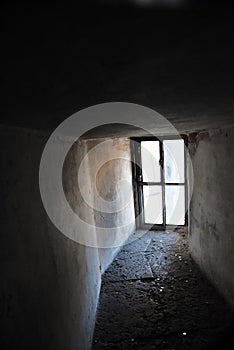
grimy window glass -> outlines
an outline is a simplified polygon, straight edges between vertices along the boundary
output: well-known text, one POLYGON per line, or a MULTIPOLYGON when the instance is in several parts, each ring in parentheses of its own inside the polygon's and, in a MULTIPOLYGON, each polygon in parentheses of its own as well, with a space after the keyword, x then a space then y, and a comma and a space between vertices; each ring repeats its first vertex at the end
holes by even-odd
POLYGON ((142 141, 141 144, 141 150, 143 181, 150 182, 160 182, 161 178, 161 175, 159 161, 160 156, 159 147, 159 141, 142 141))
POLYGON ((184 141, 182 140, 165 140, 163 141, 164 149, 164 158, 165 178, 165 182, 168 183, 184 183, 184 141))
POLYGON ((168 186, 166 184, 165 190, 166 212, 166 224, 171 225, 184 225, 185 223, 185 193, 184 186, 176 186, 172 185, 168 186))
POLYGON ((158 224, 162 224, 163 222, 163 217, 162 196, 162 186, 157 186, 154 185, 150 186, 143 186, 144 209, 145 222, 150 224, 154 224, 154 223, 158 224))

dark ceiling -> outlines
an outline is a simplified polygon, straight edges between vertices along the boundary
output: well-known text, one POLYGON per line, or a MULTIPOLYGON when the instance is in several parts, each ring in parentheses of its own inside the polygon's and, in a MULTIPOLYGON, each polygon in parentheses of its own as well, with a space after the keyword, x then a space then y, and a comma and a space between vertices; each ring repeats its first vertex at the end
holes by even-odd
POLYGON ((138 103, 153 108, 170 120, 181 129, 194 129, 219 124, 234 122, 234 78, 233 11, 231 7, 225 6, 219 7, 217 1, 214 7, 183 7, 179 8, 157 7, 150 8, 111 6, 80 7, 78 11, 71 8, 43 6, 7 7, 1 12, 4 25, 1 42, 3 59, 1 76, 3 83, 2 123, 34 128, 51 130, 66 118, 80 109, 104 102, 119 101, 138 103))

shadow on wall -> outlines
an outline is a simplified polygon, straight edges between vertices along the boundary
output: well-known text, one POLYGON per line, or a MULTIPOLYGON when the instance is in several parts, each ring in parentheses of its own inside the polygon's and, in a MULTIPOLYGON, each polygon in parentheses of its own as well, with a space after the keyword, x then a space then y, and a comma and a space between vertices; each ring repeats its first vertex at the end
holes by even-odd
MULTIPOLYGON (((2 223, 2 229, 0 251, 1 262, 0 266, 2 279, 0 290, 0 313, 1 347, 5 349, 36 349, 77 350, 77 343, 84 350, 90 349, 91 345, 100 287, 101 277, 100 268, 103 272, 115 255, 116 249, 100 249, 88 247, 77 243, 67 238, 58 231, 49 219, 42 204, 40 195, 38 177, 40 160, 42 152, 49 135, 39 132, 10 127, 1 127, 0 132, 2 146, 0 151, 1 155, 2 168, 0 180, 2 190, 1 195, 3 206, 1 211, 2 223)), ((89 148, 88 141, 75 143, 64 164, 64 178, 63 185, 69 202, 75 211, 84 219, 94 224, 101 221, 101 213, 95 212, 86 205, 77 188, 77 171, 81 160, 89 148)), ((99 171, 98 188, 103 197, 109 199, 117 194, 115 187, 110 183, 106 187, 106 181, 110 181, 109 176, 123 177, 121 171, 130 177, 130 168, 124 160, 122 170, 119 168, 121 160, 105 166, 99 171)), ((127 141, 115 140, 109 150, 112 156, 116 149, 124 146, 123 151, 127 156, 130 149, 127 141)), ((91 176, 94 171, 95 162, 90 159, 90 167, 87 171, 87 183, 91 191, 95 184, 91 176)), ((63 219, 63 215, 58 202, 58 207, 53 209, 61 211, 58 214, 63 219)), ((122 220, 116 216, 116 223, 122 220)))

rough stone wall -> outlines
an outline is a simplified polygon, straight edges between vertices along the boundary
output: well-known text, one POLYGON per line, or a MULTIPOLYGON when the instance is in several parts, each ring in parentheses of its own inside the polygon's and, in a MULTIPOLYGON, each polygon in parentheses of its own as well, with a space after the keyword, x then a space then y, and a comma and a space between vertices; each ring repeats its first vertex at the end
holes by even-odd
POLYGON ((205 132, 195 135, 190 139, 193 141, 189 146, 193 165, 194 177, 194 188, 190 211, 190 249, 193 257, 213 283, 217 286, 221 293, 234 305, 234 234, 233 223, 234 201, 234 126, 213 131, 205 132))

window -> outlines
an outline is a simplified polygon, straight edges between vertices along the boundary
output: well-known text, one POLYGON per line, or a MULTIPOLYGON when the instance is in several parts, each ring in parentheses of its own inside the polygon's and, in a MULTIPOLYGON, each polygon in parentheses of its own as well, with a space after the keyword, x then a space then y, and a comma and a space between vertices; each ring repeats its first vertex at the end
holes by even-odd
POLYGON ((133 169, 133 180, 135 196, 135 203, 136 215, 138 219, 138 227, 150 226, 154 228, 162 228, 168 226, 183 226, 187 225, 187 185, 186 162, 186 154, 185 149, 186 137, 164 137, 159 139, 153 138, 132 138, 132 145, 133 169))

